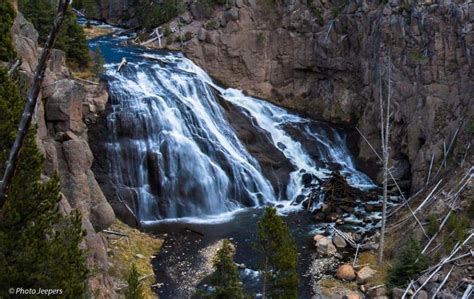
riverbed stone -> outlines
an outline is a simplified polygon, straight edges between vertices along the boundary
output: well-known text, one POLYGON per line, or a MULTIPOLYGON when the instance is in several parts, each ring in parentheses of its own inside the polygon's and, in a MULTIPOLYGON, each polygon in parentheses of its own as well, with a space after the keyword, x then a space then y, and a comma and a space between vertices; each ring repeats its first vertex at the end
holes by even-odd
POLYGON ((335 234, 332 240, 334 244, 337 248, 343 248, 347 246, 347 244, 345 240, 338 234, 335 234))
POLYGON ((331 240, 326 237, 325 237, 318 239, 318 240, 315 245, 318 253, 324 256, 329 256, 333 255, 337 253, 337 249, 336 248, 333 244, 331 240))
POLYGON ((371 268, 368 266, 364 266, 358 271, 356 276, 356 280, 358 284, 363 284, 365 283, 376 274, 376 271, 371 268))
POLYGON ((339 267, 336 273, 336 277, 342 280, 349 281, 355 280, 356 276, 355 272, 352 266, 348 264, 344 264, 340 266, 339 267))

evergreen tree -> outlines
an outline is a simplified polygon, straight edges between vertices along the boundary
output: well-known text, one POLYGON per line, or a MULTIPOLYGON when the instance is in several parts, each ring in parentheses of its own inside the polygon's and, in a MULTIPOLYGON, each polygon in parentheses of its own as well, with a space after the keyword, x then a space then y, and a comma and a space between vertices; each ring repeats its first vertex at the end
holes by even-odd
MULTIPOLYGON (((64 19, 59 36, 55 44, 55 47, 62 50, 66 53, 67 60, 75 66, 82 68, 88 67, 90 60, 87 44, 86 37, 82 27, 77 23, 75 14, 70 9, 64 19)), ((52 5, 50 0, 37 0, 33 1, 27 0, 18 0, 19 9, 24 15, 35 27, 39 34, 39 43, 42 44, 46 41, 51 29, 55 15, 55 7, 52 5)))
POLYGON ((396 261, 394 267, 389 271, 388 280, 388 286, 393 287, 404 287, 412 279, 413 279, 422 271, 428 266, 428 262, 426 257, 421 253, 421 247, 419 241, 412 236, 405 245, 400 251, 396 257, 396 261))
POLYGON ((103 57, 99 47, 97 47, 95 48, 94 59, 94 72, 97 74, 95 75, 100 75, 104 70, 105 59, 103 57))
POLYGON ((263 289, 262 294, 266 297, 286 299, 297 298, 298 277, 297 270, 297 251, 296 244, 290 233, 288 226, 285 223, 276 213, 276 209, 272 207, 267 207, 257 226, 257 248, 263 255, 264 260, 261 268, 264 276, 263 289))
POLYGON ((0 60, 4 61, 8 61, 14 58, 15 54, 14 49, 12 44, 12 40, 10 32, 15 16, 15 12, 10 2, 3 0, 0 4, 0 60))
MULTIPOLYGON (((79 245, 83 238, 84 232, 81 227, 81 217, 77 212, 67 216, 62 216, 58 210, 58 203, 60 199, 59 180, 57 175, 47 181, 41 181, 40 177, 42 169, 43 159, 36 146, 34 130, 30 129, 21 150, 16 171, 8 192, 8 200, 0 212, 0 270, 0 298, 9 298, 8 289, 17 287, 30 288, 36 288, 61 289, 63 297, 70 298, 79 298, 86 290, 87 270, 84 251, 80 249, 79 245)), ((0 70, 0 138, 0 169, 3 173, 6 157, 15 137, 17 125, 22 113, 24 104, 17 85, 7 77, 6 70, 0 70)))
POLYGON ((125 299, 143 299, 144 297, 142 284, 139 279, 140 275, 134 263, 132 265, 129 271, 127 279, 128 286, 125 293, 125 299))
POLYGON ((244 293, 239 275, 235 264, 233 260, 234 252, 234 248, 229 240, 225 239, 223 242, 222 247, 218 250, 213 262, 215 270, 211 278, 211 283, 215 288, 215 292, 208 297, 218 299, 239 299, 244 298, 244 293))

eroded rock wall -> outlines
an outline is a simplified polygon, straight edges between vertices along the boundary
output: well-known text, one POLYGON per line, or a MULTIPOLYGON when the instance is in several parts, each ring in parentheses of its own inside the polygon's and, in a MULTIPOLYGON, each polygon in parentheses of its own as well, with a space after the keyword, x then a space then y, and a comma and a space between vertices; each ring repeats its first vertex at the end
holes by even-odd
MULTIPOLYGON (((91 169, 93 158, 88 142, 87 128, 83 120, 95 113, 97 109, 103 109, 108 96, 106 90, 103 86, 85 85, 75 80, 66 65, 64 52, 57 50, 53 50, 44 81, 34 119, 37 126, 37 142, 46 159, 44 166, 44 175, 49 177, 55 173, 59 173, 63 198, 60 203, 60 210, 67 214, 73 209, 77 209, 82 213, 83 226, 87 233, 83 245, 89 253, 88 260, 90 268, 98 270, 89 280, 90 290, 99 298, 115 298, 116 296, 112 281, 108 274, 107 240, 98 232, 110 226, 115 218, 113 210, 108 203, 97 182, 91 169)), ((18 13, 11 31, 17 55, 23 60, 20 69, 20 76, 27 87, 32 80, 34 71, 41 52, 37 42, 38 34, 32 24, 25 20, 22 15, 18 13)))
MULTIPOLYGON (((390 66, 392 114, 391 135, 391 163, 398 179, 411 181, 413 191, 424 184, 433 154, 435 170, 443 158, 444 143, 448 147, 458 128, 461 127, 458 137, 466 133, 466 128, 473 119, 474 101, 473 65, 474 35, 472 31, 474 16, 474 3, 470 1, 407 1, 391 0, 385 4, 378 1, 359 0, 346 2, 321 0, 307 1, 272 1, 234 0, 227 6, 218 6, 210 13, 204 14, 198 2, 191 3, 187 12, 166 25, 177 35, 180 23, 182 35, 192 38, 184 42, 183 49, 186 54, 217 79, 230 86, 240 88, 256 95, 315 118, 359 128, 376 149, 380 148, 380 114, 379 105, 381 81, 383 98, 387 99, 389 70, 390 66)), ((363 138, 358 138, 358 155, 361 166, 374 164, 378 160, 363 138)), ((180 43, 170 42, 166 46, 172 49, 180 49, 180 43)))

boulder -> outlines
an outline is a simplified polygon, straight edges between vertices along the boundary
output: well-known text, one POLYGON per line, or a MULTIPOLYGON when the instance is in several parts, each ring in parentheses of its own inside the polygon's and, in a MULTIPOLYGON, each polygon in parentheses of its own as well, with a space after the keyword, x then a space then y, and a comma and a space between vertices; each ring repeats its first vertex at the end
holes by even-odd
POLYGON ((393 288, 392 291, 392 298, 394 299, 398 299, 402 298, 403 295, 405 291, 403 288, 393 288))
POLYGON ((323 238, 318 238, 315 245, 318 253, 324 256, 331 256, 335 254, 336 254, 337 251, 331 240, 325 237, 321 237, 323 238))
POLYGON ((415 296, 415 299, 428 299, 428 293, 426 291, 422 290, 415 296))
POLYGON ((357 283, 359 284, 363 284, 365 283, 376 274, 376 273, 377 272, 368 266, 364 266, 364 267, 360 269, 357 273, 356 278, 357 283))
POLYGON ((347 244, 345 240, 338 234, 335 234, 332 240, 334 244, 337 248, 343 248, 347 246, 347 244))
POLYGON ((324 236, 319 234, 315 234, 317 235, 314 235, 313 239, 316 243, 317 242, 321 239, 326 237, 324 236))
POLYGON ((387 291, 385 287, 381 287, 377 288, 370 290, 368 295, 373 298, 376 297, 383 297, 387 295, 387 291))
POLYGON ((357 293, 353 292, 349 293, 348 293, 342 296, 343 299, 359 299, 363 298, 357 293))
POLYGON ((356 276, 355 272, 352 266, 348 264, 344 264, 340 266, 339 267, 336 273, 336 277, 342 280, 349 281, 355 280, 356 276))

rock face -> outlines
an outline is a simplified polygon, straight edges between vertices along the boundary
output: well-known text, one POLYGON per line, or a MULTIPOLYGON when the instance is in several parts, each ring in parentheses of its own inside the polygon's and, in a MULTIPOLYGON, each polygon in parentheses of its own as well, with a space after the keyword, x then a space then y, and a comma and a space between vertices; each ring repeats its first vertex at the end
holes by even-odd
MULTIPOLYGON (((472 96, 474 91, 473 68, 474 35, 470 21, 474 15, 474 3, 467 1, 455 1, 448 4, 392 0, 387 2, 360 0, 342 5, 338 2, 318 0, 310 1, 285 1, 280 5, 266 5, 247 1, 230 1, 229 7, 217 6, 211 13, 203 14, 192 1, 186 14, 189 23, 182 27, 182 32, 190 32, 194 37, 185 43, 183 51, 215 78, 230 86, 243 89, 254 95, 261 97, 315 118, 358 127, 375 148, 380 148, 380 118, 379 101, 381 94, 385 100, 389 92, 388 76, 391 80, 390 92, 392 114, 390 151, 394 174, 398 180, 411 180, 413 191, 425 183, 432 155, 436 167, 443 158, 443 144, 449 145, 459 127, 461 136, 474 111, 472 96)), ((362 168, 377 161, 376 157, 364 140, 358 137, 358 156, 362 168)), ((167 24, 172 28, 177 27, 177 19, 167 24)), ((176 50, 179 45, 172 43, 167 46, 176 50)), ((374 178, 378 177, 377 171, 371 171, 374 178)))
MULTIPOLYGON (((64 213, 68 213, 73 209, 78 209, 82 215, 83 228, 88 232, 84 241, 84 245, 90 253, 88 259, 89 267, 97 269, 97 273, 89 279, 90 290, 100 298, 116 298, 116 294, 111 280, 108 274, 107 241, 101 236, 100 231, 110 226, 115 217, 112 208, 108 203, 97 183, 91 169, 93 158, 92 153, 87 142, 88 139, 84 117, 90 115, 92 110, 101 109, 100 102, 108 98, 104 87, 96 86, 84 86, 74 80, 65 63, 65 53, 55 49, 51 56, 46 73, 41 94, 34 119, 38 127, 37 140, 39 148, 45 156, 44 175, 50 176, 57 172, 59 173, 63 197, 60 203, 60 210, 64 213)), ((26 21, 22 15, 18 13, 12 28, 12 38, 17 54, 23 60, 20 69, 21 79, 26 83, 31 82, 40 52, 37 42, 38 35, 32 24, 26 21)))

